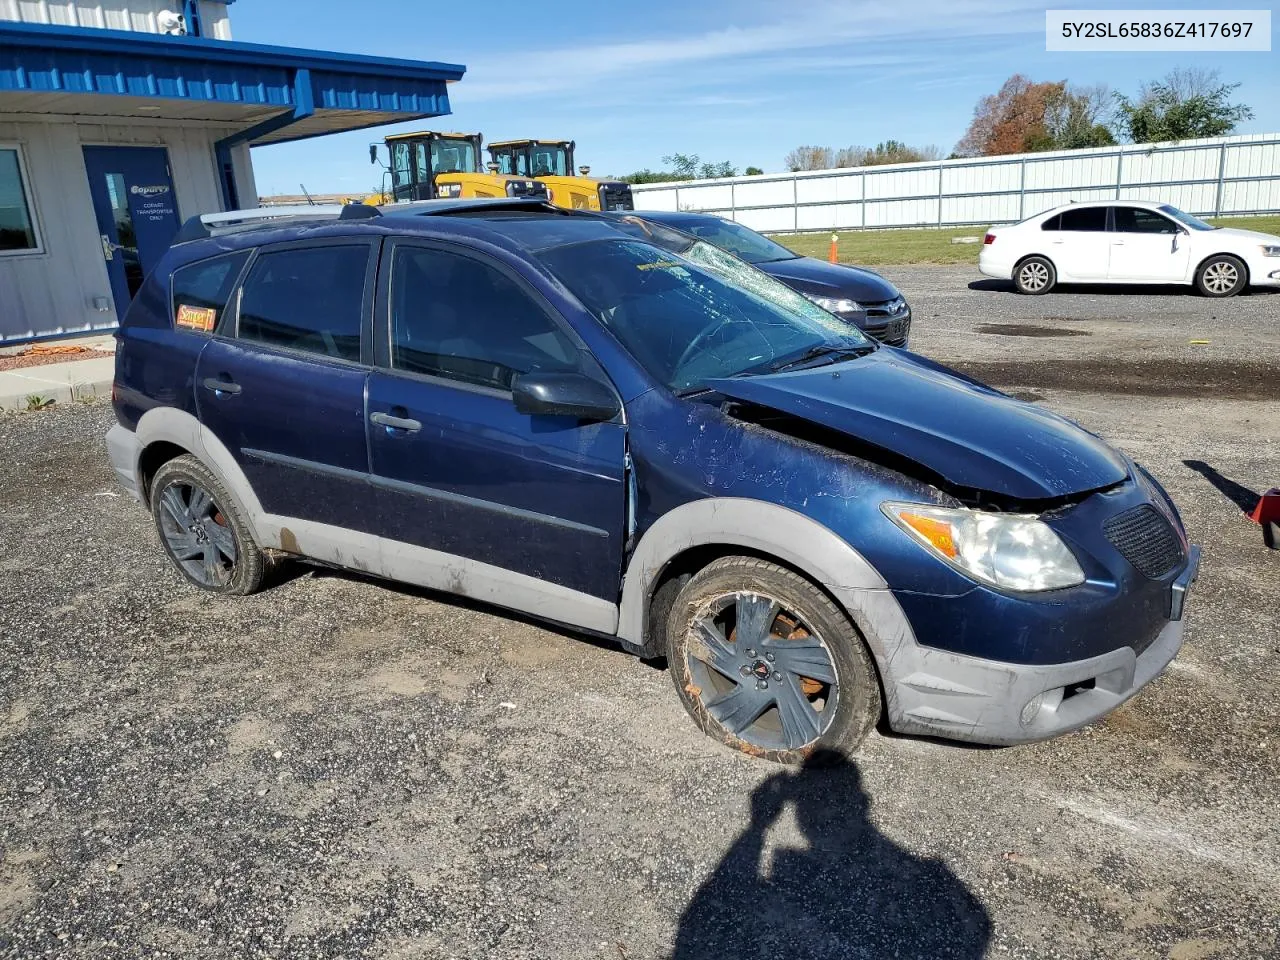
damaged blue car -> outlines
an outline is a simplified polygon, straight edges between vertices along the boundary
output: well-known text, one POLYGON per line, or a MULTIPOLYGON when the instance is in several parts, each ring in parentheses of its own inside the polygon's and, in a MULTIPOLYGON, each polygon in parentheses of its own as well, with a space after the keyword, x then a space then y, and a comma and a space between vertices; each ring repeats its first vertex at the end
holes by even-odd
POLYGON ((189 222, 136 298, 120 327, 109 456, 120 480, 149 510, 167 555, 184 578, 207 591, 245 595, 267 584, 270 566, 286 557, 334 565, 484 601, 615 640, 634 655, 667 661, 679 698, 705 733, 751 755, 795 763, 819 747, 851 752, 881 719, 892 730, 1001 745, 1043 739, 1089 724, 1134 695, 1174 658, 1182 642, 1184 601, 1198 564, 1175 506, 1156 480, 1130 459, 1068 420, 865 336, 753 267, 680 232, 517 200, 332 210, 245 211, 189 222))

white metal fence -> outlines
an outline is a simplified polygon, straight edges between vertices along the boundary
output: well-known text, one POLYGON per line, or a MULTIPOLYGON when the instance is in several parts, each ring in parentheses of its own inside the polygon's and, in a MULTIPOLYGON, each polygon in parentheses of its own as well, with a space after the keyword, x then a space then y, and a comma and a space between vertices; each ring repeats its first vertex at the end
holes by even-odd
POLYGON ((1280 212, 1280 133, 1042 153, 634 186, 636 209, 685 210, 719 214, 761 231, 782 232, 921 226, 962 226, 1014 222, 1065 202, 1107 199, 1141 199, 1168 202, 1197 215, 1217 216, 1280 212))

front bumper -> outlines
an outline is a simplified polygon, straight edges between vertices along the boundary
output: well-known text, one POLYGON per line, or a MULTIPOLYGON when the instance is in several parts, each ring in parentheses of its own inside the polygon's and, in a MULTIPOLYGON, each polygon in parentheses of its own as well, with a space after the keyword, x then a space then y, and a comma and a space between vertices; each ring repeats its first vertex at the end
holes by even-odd
POLYGON ((140 501, 141 497, 137 474, 137 468, 140 451, 140 444, 135 433, 118 423, 110 429, 105 438, 108 456, 118 481, 131 496, 140 501))
POLYGON ((1199 549, 1191 547, 1184 571, 1171 586, 1170 620, 1141 655, 1127 646, 1093 658, 1060 664, 1027 665, 988 660, 906 643, 895 650, 885 679, 890 727, 897 731, 987 744, 1006 745, 1048 739, 1092 723, 1133 697, 1175 658, 1183 639, 1183 605, 1187 591, 1198 575, 1199 549))

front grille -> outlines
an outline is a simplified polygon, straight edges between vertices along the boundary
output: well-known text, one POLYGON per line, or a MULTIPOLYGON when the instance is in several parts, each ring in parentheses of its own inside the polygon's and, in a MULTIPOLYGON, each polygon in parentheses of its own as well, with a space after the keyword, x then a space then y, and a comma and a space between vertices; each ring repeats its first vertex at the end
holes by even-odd
POLYGON ((1104 523, 1104 533, 1113 546, 1142 574, 1151 579, 1159 579, 1174 570, 1184 558, 1181 542, 1168 520, 1150 504, 1143 504, 1112 517, 1104 523))
POLYGON ((604 182, 599 185, 599 191, 602 209, 606 211, 633 210, 634 204, 630 184, 619 182, 604 182))

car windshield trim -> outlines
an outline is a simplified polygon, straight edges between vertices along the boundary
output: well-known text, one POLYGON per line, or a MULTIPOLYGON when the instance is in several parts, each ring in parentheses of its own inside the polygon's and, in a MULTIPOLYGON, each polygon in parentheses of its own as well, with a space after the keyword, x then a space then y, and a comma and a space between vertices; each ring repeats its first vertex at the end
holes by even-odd
POLYGON ((1207 223, 1194 216, 1171 205, 1167 204, 1158 207, 1158 211, 1174 219, 1183 225, 1199 231, 1213 231, 1221 228, 1207 223))

